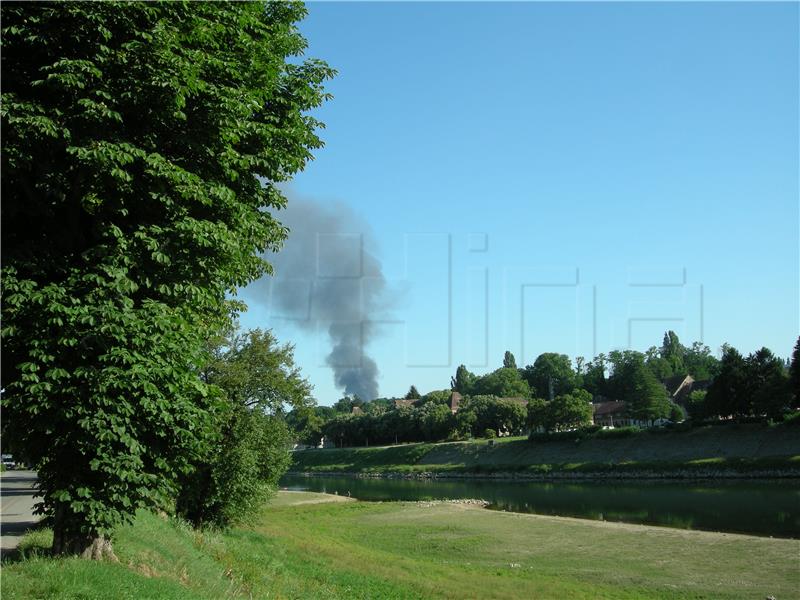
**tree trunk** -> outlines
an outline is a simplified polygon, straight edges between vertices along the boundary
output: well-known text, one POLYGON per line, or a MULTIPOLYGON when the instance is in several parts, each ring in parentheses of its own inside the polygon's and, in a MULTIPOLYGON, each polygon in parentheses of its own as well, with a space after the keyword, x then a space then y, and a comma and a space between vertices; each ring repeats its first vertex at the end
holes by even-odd
POLYGON ((98 560, 107 559, 115 562, 119 562, 113 550, 111 540, 94 532, 89 534, 81 532, 75 521, 69 518, 69 513, 62 504, 56 507, 54 518, 52 554, 56 556, 79 556, 86 559, 98 560))

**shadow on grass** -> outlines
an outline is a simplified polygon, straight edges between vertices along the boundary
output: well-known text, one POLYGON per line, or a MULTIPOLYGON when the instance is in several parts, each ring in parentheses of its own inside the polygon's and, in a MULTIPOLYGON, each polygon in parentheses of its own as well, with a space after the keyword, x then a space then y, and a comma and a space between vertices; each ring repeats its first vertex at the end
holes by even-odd
POLYGON ((24 534, 17 548, 0 550, 0 563, 4 566, 39 557, 51 557, 52 531, 45 520, 37 522, 29 522, 10 524, 3 527, 4 533, 19 533, 24 534), (19 527, 19 531, 10 531, 19 527))

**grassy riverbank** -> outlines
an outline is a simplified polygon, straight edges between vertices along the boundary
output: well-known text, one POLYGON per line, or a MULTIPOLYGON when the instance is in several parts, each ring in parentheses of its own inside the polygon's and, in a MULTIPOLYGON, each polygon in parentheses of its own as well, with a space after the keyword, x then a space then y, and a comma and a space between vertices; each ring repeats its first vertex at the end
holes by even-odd
POLYGON ((657 475, 706 475, 740 473, 744 475, 781 471, 800 476, 800 435, 797 428, 771 427, 763 425, 730 425, 705 427, 682 431, 647 431, 621 437, 595 437, 587 439, 555 439, 531 441, 521 438, 497 440, 491 445, 485 440, 435 444, 416 444, 375 448, 351 448, 294 452, 293 472, 318 473, 404 474, 435 473, 442 475, 470 475, 512 474, 532 477, 591 473, 613 475, 650 473, 657 475))
POLYGON ((38 546, 48 543, 48 532, 39 532, 25 541, 27 559, 4 563, 2 570, 2 597, 11 599, 190 598, 545 598, 765 598, 796 598, 800 583, 796 560, 800 547, 798 540, 771 539, 489 511, 475 506, 446 503, 364 503, 326 495, 283 492, 251 525, 222 534, 197 533, 177 523, 142 512, 134 525, 120 530, 116 544, 119 564, 37 557, 38 546))

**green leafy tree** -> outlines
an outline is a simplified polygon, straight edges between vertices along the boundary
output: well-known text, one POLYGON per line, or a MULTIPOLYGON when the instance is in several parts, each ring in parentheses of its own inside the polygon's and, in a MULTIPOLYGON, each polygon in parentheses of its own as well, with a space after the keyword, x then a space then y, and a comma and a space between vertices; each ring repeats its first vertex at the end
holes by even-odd
POLYGON ((689 395, 686 404, 686 409, 690 418, 693 420, 697 421, 701 420, 707 416, 706 402, 707 390, 693 390, 689 395))
POLYGON ((705 404, 706 415, 725 417, 749 414, 752 410, 747 390, 747 373, 745 360, 737 350, 731 346, 725 345, 723 351, 719 373, 708 389, 705 404))
POLYGON ((293 439, 303 444, 314 446, 318 445, 322 436, 322 427, 326 420, 315 411, 319 407, 303 406, 289 412, 286 416, 286 423, 292 433, 293 439))
POLYGON ((362 408, 366 403, 356 395, 351 396, 345 395, 334 403, 333 408, 335 412, 348 414, 352 413, 353 408, 362 408))
POLYGON ((178 513, 197 526, 211 524, 224 527, 243 520, 256 512, 275 489, 279 478, 289 467, 291 459, 288 449, 291 442, 291 433, 283 419, 239 406, 228 405, 218 416, 217 425, 219 429, 213 448, 205 456, 204 460, 182 484, 177 501, 178 513))
POLYGON ((681 374, 686 374, 686 368, 684 362, 685 347, 681 344, 676 333, 670 330, 665 333, 660 353, 662 358, 666 360, 668 364, 672 374, 676 375, 681 374))
POLYGON ((424 441, 436 441, 444 439, 451 433, 455 426, 455 417, 446 405, 434 402, 428 402, 415 411, 421 433, 422 432, 424 441))
POLYGON ((622 351, 615 350, 609 353, 608 360, 610 367, 610 373, 606 385, 606 390, 609 397, 616 400, 625 400, 632 397, 635 392, 636 381, 635 376, 638 372, 640 366, 645 367, 645 357, 642 353, 628 350, 622 351))
POLYGON ((601 353, 592 361, 587 364, 582 379, 582 386, 594 396, 607 395, 606 363, 607 359, 606 355, 601 353))
POLYGON ((579 356, 574 359, 575 361, 575 387, 578 388, 584 389, 584 377, 588 364, 585 357, 579 356))
POLYGON ((549 430, 548 409, 549 402, 540 398, 533 398, 528 402, 527 413, 527 426, 531 431, 535 431, 540 428, 545 430, 549 430))
POLYGON ((644 421, 650 421, 668 417, 670 413, 669 403, 666 390, 646 364, 644 354, 634 351, 614 351, 609 354, 609 359, 613 367, 612 373, 608 380, 607 387, 612 397, 626 402, 629 415, 634 418, 644 421))
POLYGON ((517 369, 516 361, 514 355, 510 351, 506 351, 504 355, 503 368, 517 369))
POLYGON ((504 400, 491 396, 482 395, 469 397, 465 403, 464 407, 457 413, 462 420, 469 423, 471 434, 476 437, 482 436, 487 429, 492 429, 499 432, 504 430, 513 434, 519 434, 525 426, 527 417, 527 408, 520 403, 509 400, 504 400), (474 415, 474 417, 467 417, 467 415, 474 415))
POLYGON ((521 377, 519 371, 514 368, 501 368, 477 379, 472 388, 474 394, 479 395, 503 397, 515 397, 528 398, 530 395, 530 389, 527 382, 521 377))
POLYGON ((593 415, 591 400, 591 394, 584 390, 576 390, 569 394, 564 394, 556 397, 552 402, 548 403, 545 414, 544 425, 548 431, 557 430, 567 430, 579 428, 591 424, 593 415))
POLYGON ((719 372, 719 361, 711 352, 710 348, 701 342, 694 342, 691 348, 685 349, 683 358, 686 371, 696 380, 706 380, 713 379, 719 372))
POLYGON ((333 73, 323 62, 297 60, 307 44, 295 27, 306 11, 300 3, 210 3, 79 2, 73 3, 3 3, 0 7, 3 40, 2 135, 3 260, 2 271, 2 370, 4 437, 25 448, 38 471, 42 497, 39 510, 53 518, 53 552, 98 557, 113 554, 110 537, 116 526, 131 519, 138 507, 169 505, 177 484, 215 429, 210 418, 215 397, 198 377, 208 334, 226 320, 226 295, 269 270, 259 253, 278 249, 287 232, 272 215, 286 203, 277 185, 301 170, 321 143, 315 132, 320 124, 307 113, 327 99, 321 85, 333 73))
POLYGON ((790 388, 793 398, 793 406, 796 408, 800 407, 800 337, 799 337, 793 351, 789 372, 790 382, 790 388))
POLYGON ((435 390, 430 392, 423 396, 422 400, 417 404, 426 404, 432 402, 437 404, 441 404, 445 405, 449 407, 452 390, 435 390))
POLYGON ((475 411, 461 409, 456 414, 456 436, 461 439, 472 437, 477 419, 477 415, 475 411))
POLYGON ((637 419, 644 421, 653 421, 663 418, 669 418, 671 411, 671 405, 668 399, 666 389, 643 363, 637 361, 632 363, 626 373, 632 385, 632 389, 622 398, 626 401, 628 414, 637 419))
POLYGON ((575 360, 575 371, 576 375, 581 376, 584 374, 587 363, 585 357, 581 356, 577 356, 574 360, 575 360))
POLYGON ((363 408, 368 414, 375 415, 381 415, 394 408, 394 400, 386 398, 377 398, 366 403, 363 408))
POLYGON ((669 418, 672 422, 677 423, 684 421, 686 417, 686 412, 683 407, 679 405, 669 401, 669 418))
POLYGON ((411 385, 408 391, 405 396, 405 399, 410 399, 419 400, 421 397, 420 393, 414 385, 411 385))
POLYGON ((570 358, 564 354, 550 353, 542 353, 535 361, 533 365, 526 366, 524 370, 524 377, 535 396, 552 400, 556 396, 571 392, 576 386, 576 375, 572 368, 570 358))
POLYGON ((294 363, 294 346, 290 344, 280 344, 271 330, 254 329, 243 333, 230 329, 227 335, 217 341, 217 345, 210 352, 211 358, 201 371, 201 378, 205 383, 215 385, 222 389, 228 402, 250 409, 258 409, 282 416, 287 407, 294 408, 313 405, 310 394, 312 388, 294 363))
POLYGON ((660 350, 653 345, 645 354, 645 363, 658 380, 663 380, 673 375, 673 369, 670 361, 660 355, 660 350))
POLYGON ((789 409, 791 402, 791 393, 789 379, 784 367, 783 361, 766 348, 761 349, 749 355, 746 360, 746 386, 750 407, 747 414, 764 415, 774 419, 781 417, 789 409))
POLYGON ((219 340, 211 352, 212 358, 201 372, 203 380, 220 391, 225 406, 216 414, 214 444, 194 461, 192 472, 183 478, 177 504, 178 513, 197 525, 210 524, 225 526, 248 517, 267 497, 290 463, 288 451, 291 435, 282 417, 288 408, 297 409, 308 407, 313 402, 309 396, 311 387, 294 364, 292 345, 279 345, 272 332, 257 329, 241 334, 231 330, 219 340))
POLYGON ((477 376, 468 370, 465 365, 462 364, 457 368, 456 375, 451 378, 451 389, 458 392, 463 395, 470 395, 473 391, 473 387, 477 379, 477 376))

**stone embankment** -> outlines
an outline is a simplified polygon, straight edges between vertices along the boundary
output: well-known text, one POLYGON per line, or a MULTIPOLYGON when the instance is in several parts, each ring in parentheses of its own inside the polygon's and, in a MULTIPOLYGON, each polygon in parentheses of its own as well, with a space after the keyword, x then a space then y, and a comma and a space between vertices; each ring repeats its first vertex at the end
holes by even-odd
POLYGON ((526 481, 551 481, 556 480, 581 481, 631 479, 664 480, 674 479, 683 480, 734 479, 777 479, 800 478, 800 469, 771 469, 748 471, 740 471, 729 469, 710 469, 681 469, 667 470, 651 469, 633 470, 629 469, 619 470, 612 469, 595 471, 587 470, 574 471, 568 470, 554 470, 543 472, 498 471, 488 472, 423 471, 415 472, 356 472, 340 471, 318 472, 289 472, 288 475, 312 477, 348 477, 366 479, 395 479, 418 480, 445 479, 513 480, 526 481))

